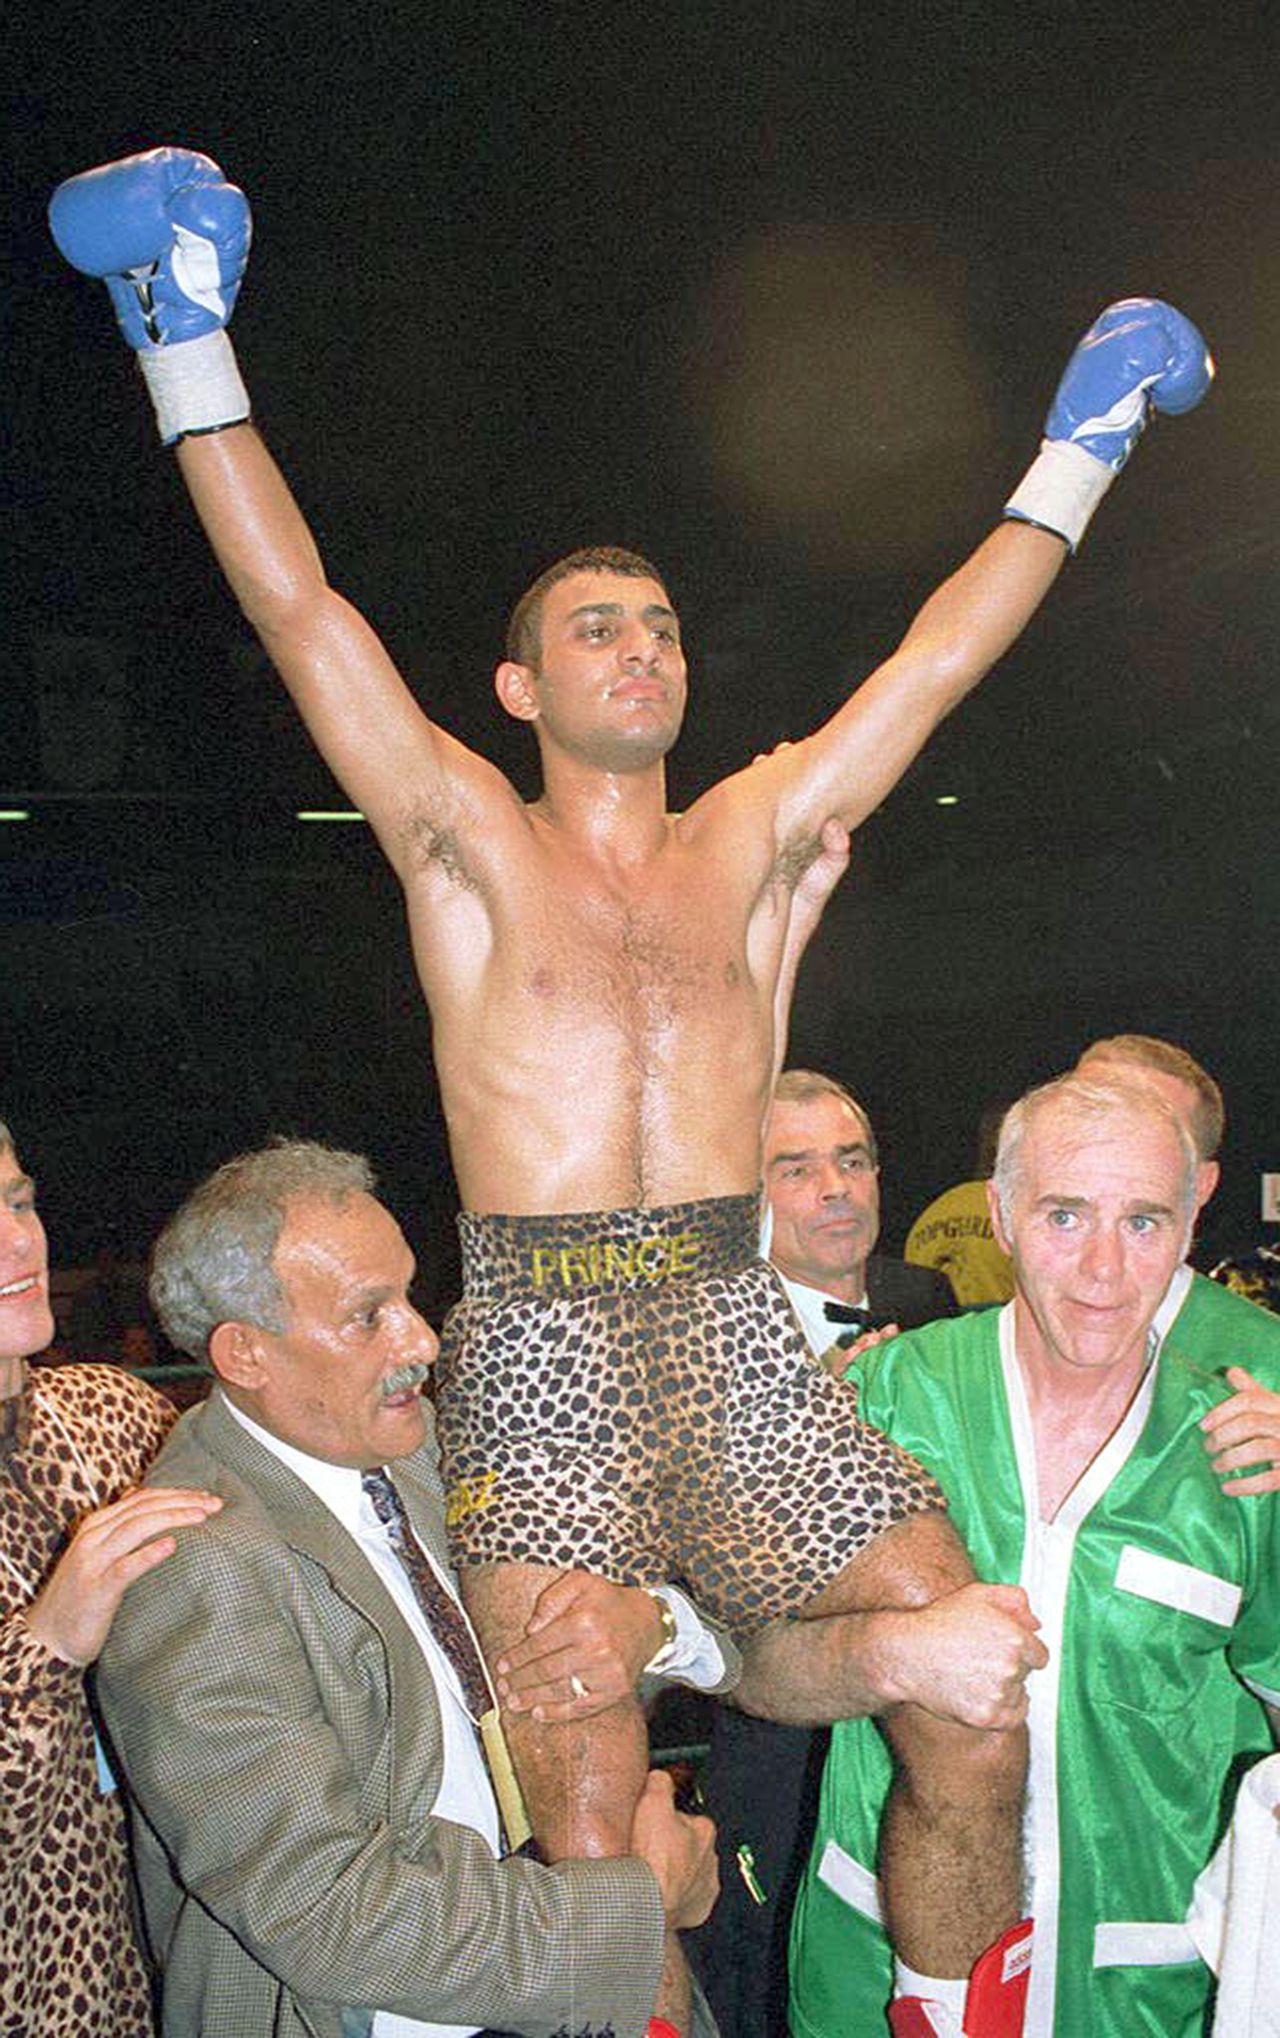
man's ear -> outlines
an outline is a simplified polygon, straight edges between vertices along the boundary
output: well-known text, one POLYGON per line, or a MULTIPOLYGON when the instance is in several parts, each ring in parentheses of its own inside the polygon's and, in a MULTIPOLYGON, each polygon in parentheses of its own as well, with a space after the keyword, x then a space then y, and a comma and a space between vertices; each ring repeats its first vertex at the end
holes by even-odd
POLYGON ((993 1232, 997 1243, 1007 1255, 1011 1254, 1011 1245, 1005 1230, 994 1178, 989 1178, 986 1183, 986 1191, 993 1232))
POLYGON ((527 722, 535 721, 540 713, 532 667, 504 659, 496 668, 494 676, 494 689, 504 709, 515 718, 527 722))
POLYGON ((1216 1190, 1220 1177, 1220 1165, 1216 1158, 1199 1162, 1196 1172, 1196 1214, 1206 1205, 1216 1190))
POLYGON ((259 1387, 265 1374, 260 1343, 254 1326, 239 1321, 229 1321, 217 1325, 210 1335, 208 1346, 210 1360, 219 1377, 233 1384, 250 1389, 259 1387))

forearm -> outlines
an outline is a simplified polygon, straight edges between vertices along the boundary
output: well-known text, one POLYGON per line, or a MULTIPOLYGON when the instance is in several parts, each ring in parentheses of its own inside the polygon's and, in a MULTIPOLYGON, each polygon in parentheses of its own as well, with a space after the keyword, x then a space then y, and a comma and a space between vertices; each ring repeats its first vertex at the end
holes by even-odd
POLYGON ((903 1625, 912 1615, 888 1609, 811 1621, 777 1621, 741 1643, 743 1674, 728 1700, 743 1711, 784 1724, 816 1726, 877 1714, 902 1701, 901 1648, 903 1625))
POLYGON ((900 1604, 884 1604, 883 1581, 871 1609, 830 1614, 820 1619, 777 1624, 748 1643, 743 1681, 736 1696, 743 1709, 788 1723, 816 1725, 871 1714, 882 1715, 908 1704, 943 1719, 984 1730, 1020 1726, 1026 1714, 1026 1677, 1048 1661, 1035 1616, 1021 1587, 976 1581, 952 1587, 928 1575, 929 1543, 916 1536, 899 1548, 920 1549, 924 1560, 909 1591, 890 1594, 900 1604))
POLYGON ((442 739, 408 690, 369 622, 326 582, 317 547, 284 478, 252 424, 182 440, 176 456, 197 513, 234 594, 335 777, 373 825, 394 867, 400 869, 399 813, 406 787, 413 786, 420 801, 440 801, 442 739))
POLYGON ((999 526, 925 602, 896 651, 865 680, 823 729, 778 757, 776 769, 782 784, 776 822, 783 842, 817 837, 829 818, 852 830, 880 805, 944 719, 1017 638, 1053 584, 1068 554, 1064 540, 1028 525, 1009 522, 999 526))
POLYGON ((185 437, 175 449, 178 465, 212 549, 248 621, 264 638, 285 632, 290 618, 302 616, 327 590, 318 550, 282 473, 252 424, 245 422, 218 432, 185 437))
MULTIPOLYGON (((432 727, 369 625, 326 582, 317 548, 283 477, 249 421, 249 399, 226 331, 249 257, 250 219, 247 198, 209 157, 182 147, 163 147, 82 173, 57 187, 49 216, 56 244, 74 267, 105 282, 125 339, 136 353, 164 444, 175 447, 179 466, 212 547, 244 614, 288 687, 321 753, 348 795, 365 813, 398 871, 406 807, 431 811, 434 825, 462 775, 477 772, 476 762, 432 727)), ((506 790, 489 767, 482 791, 506 790)))
POLYGON ((1118 471, 1126 464, 1151 408, 1176 415, 1200 402, 1212 378, 1212 364, 1202 337, 1183 315, 1159 300, 1125 299, 1107 308, 1073 351, 1050 408, 1040 454, 1006 506, 1006 520, 924 605, 899 647, 819 733, 783 761, 790 780, 778 810, 781 841, 792 846, 812 836, 831 813, 851 828, 880 803, 946 713, 971 690, 1026 626, 1118 471))
POLYGON ((895 653, 861 686, 836 721, 847 721, 831 758, 843 776, 834 810, 849 827, 879 804, 923 746, 938 724, 977 684, 1017 638, 1053 584, 1068 554, 1065 542, 1050 533, 1010 522, 1000 525, 925 602, 895 653))
POLYGON ((1064 540, 1051 533, 1009 520, 1000 525, 928 599, 912 622, 892 662, 909 661, 918 682, 931 690, 941 715, 965 696, 1020 635, 1055 581, 1069 552, 1064 540))
POLYGON ((1051 585, 1069 549, 1075 549, 1113 479, 1130 457, 1151 409, 1177 415, 1197 405, 1210 385, 1214 368, 1201 334, 1180 312, 1158 300, 1130 298, 1108 306, 1070 357, 1047 417, 1040 454, 1006 506, 1006 521, 926 604, 908 632, 899 655, 913 656, 923 648, 927 670, 940 678, 949 700, 960 698, 1014 641, 1051 585))

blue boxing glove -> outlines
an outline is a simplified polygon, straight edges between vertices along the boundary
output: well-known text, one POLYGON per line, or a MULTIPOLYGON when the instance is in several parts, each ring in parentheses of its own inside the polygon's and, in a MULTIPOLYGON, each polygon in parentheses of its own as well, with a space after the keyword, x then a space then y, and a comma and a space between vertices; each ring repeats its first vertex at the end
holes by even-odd
POLYGON ((251 236, 250 208, 242 191, 226 182, 218 165, 202 153, 165 146, 72 177, 57 188, 49 206, 49 222, 56 246, 74 267, 107 283, 125 338, 137 350, 192 340, 224 326, 230 317, 247 262, 251 236))
POLYGON ((250 211, 243 192, 227 182, 217 164, 199 152, 165 146, 81 174, 59 185, 48 210, 56 246, 75 268, 105 280, 123 333, 138 354, 166 444, 190 432, 208 431, 247 418, 250 406, 225 331, 247 263, 251 234, 250 211))
POLYGON ((1202 336, 1185 316, 1160 300, 1133 297, 1107 307, 1077 346, 1063 376, 1048 415, 1040 455, 1006 506, 1006 515, 1056 532, 1075 550, 1099 501, 1130 455, 1152 409, 1176 415, 1194 407, 1207 393, 1215 368, 1202 336))
POLYGON ((1075 443, 1116 472, 1125 464, 1146 422, 1149 407, 1174 416, 1195 407, 1207 392, 1215 367, 1200 332, 1181 312, 1159 300, 1135 298, 1118 301, 1103 312, 1076 348, 1061 381, 1046 422, 1047 439, 1075 443))

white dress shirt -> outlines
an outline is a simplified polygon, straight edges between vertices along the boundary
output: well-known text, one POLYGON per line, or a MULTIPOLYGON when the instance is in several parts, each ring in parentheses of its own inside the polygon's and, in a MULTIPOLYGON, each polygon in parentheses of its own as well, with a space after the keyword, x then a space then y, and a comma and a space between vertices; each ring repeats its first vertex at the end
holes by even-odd
MULTIPOLYGON (((789 1298, 815 1356, 822 1357, 836 1341, 843 1326, 826 1318, 825 1303, 836 1299, 826 1292, 786 1277, 775 1265, 774 1270, 789 1298)), ((846 1306, 868 1308, 868 1299, 865 1290, 858 1301, 846 1306)))

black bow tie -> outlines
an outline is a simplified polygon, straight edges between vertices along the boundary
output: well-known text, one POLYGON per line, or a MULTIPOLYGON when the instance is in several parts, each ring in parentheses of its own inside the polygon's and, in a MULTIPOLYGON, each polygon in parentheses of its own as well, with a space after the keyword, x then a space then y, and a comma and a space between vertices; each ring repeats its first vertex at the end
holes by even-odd
POLYGON ((847 1326, 853 1326, 860 1330, 869 1330, 873 1323, 872 1313, 868 1308, 845 1305, 833 1300, 825 1300, 823 1306, 824 1316, 829 1322, 847 1326))

